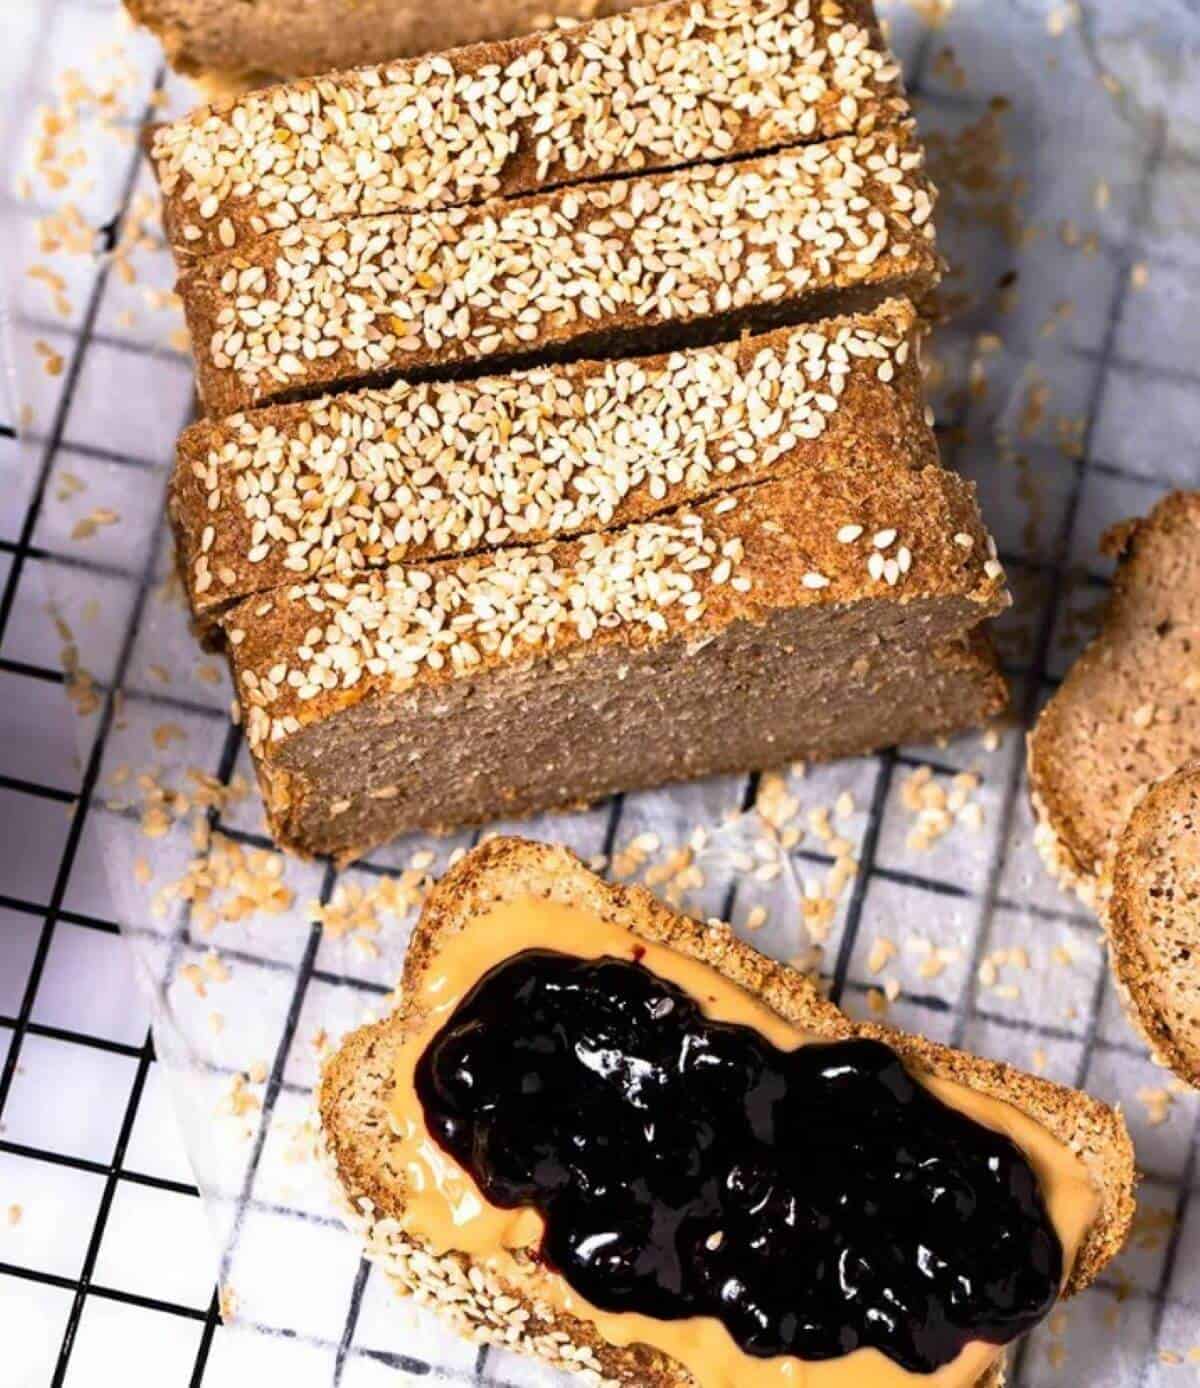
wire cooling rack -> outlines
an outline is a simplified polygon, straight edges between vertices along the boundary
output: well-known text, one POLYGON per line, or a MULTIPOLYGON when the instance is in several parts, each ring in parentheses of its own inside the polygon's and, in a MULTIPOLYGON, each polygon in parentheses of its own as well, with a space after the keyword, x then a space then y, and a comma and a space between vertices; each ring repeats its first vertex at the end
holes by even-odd
MULTIPOLYGON (((388 932, 365 954, 308 918, 300 904, 382 881, 424 852, 436 871, 470 836, 393 846, 340 875, 329 865, 286 864, 282 875, 297 905, 277 920, 201 930, 186 900, 159 914, 135 888, 142 858, 187 862, 180 830, 147 841, 144 810, 112 790, 131 766, 201 766, 222 787, 249 769, 222 680, 169 677, 204 664, 161 590, 170 568, 160 504, 174 436, 192 411, 189 359, 144 309, 170 285, 164 252, 149 251, 133 277, 123 252, 149 181, 133 135, 175 92, 148 40, 124 36, 118 108, 74 183, 102 255, 63 257, 36 245, 63 210, 38 175, 3 190, 16 387, 0 426, 4 488, 0 520, 0 833, 0 1037, 0 1325, 18 1384, 242 1385, 258 1372, 353 1388, 408 1378, 486 1384, 550 1381, 512 1356, 447 1339, 424 1315, 394 1301, 291 1152, 304 1133, 316 1031, 337 1032, 380 1004, 398 973, 404 928, 388 932), (109 952, 119 931, 128 936, 155 1023, 159 1054, 109 952), (218 993, 236 1043, 199 1040, 218 993), (233 980, 187 989, 212 948, 233 980), (165 1071, 198 1181, 174 1150, 165 1071), (50 264, 62 282, 29 281, 30 263, 50 264)), ((1047 880, 1034 858, 1023 768, 1023 733, 1077 651, 1109 580, 1095 543, 1106 524, 1144 511, 1170 486, 1200 481, 1200 293, 1200 8, 1190 0, 1071 5, 1048 0, 899 0, 884 7, 947 192, 942 217, 968 307, 939 341, 934 374, 947 459, 977 481, 1019 602, 1000 630, 1018 725, 941 747, 895 750, 785 779, 803 815, 832 804, 859 870, 833 910, 822 963, 834 996, 854 1013, 880 1003, 880 943, 919 933, 925 949, 890 965, 893 1022, 1048 1074, 1125 1106, 1145 1172, 1136 1238, 1099 1286, 1040 1329, 1013 1356, 1018 1384, 1163 1385, 1195 1379, 1200 1337, 1200 1101, 1169 1088, 1119 1014, 1093 920, 1047 880), (911 839, 914 774, 949 788, 968 770, 978 776, 983 832, 956 830, 917 852, 911 839)), ((697 824, 735 837, 761 786, 756 776, 625 798, 522 828, 611 860, 641 843, 684 843, 697 824)), ((38 103, 64 108, 56 73, 110 63, 115 10, 108 0, 16 4, 16 42, 5 46, 15 151, 41 132, 38 103)), ((797 915, 803 887, 835 867, 827 836, 808 834, 788 853, 782 895, 797 915)), ((246 854, 270 851, 254 805, 216 800, 206 821, 246 854)), ((718 906, 733 901, 728 857, 709 873, 718 906)), ((773 923, 755 942, 787 957, 797 942, 773 923)), ((47 158, 69 164, 70 130, 47 158)), ((97 102, 65 103, 85 120, 97 102)))

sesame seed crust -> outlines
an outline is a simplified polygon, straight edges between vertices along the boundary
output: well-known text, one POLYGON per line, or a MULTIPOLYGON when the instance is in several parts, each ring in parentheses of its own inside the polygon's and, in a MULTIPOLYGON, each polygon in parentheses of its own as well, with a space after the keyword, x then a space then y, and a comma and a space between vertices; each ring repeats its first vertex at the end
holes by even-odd
POLYGON ((307 220, 328 221, 363 215, 444 208, 629 170, 668 168, 840 135, 867 133, 906 114, 898 67, 881 40, 869 0, 673 0, 561 30, 267 88, 201 110, 155 130, 150 151, 163 192, 167 236, 180 262, 249 245, 260 236, 307 220))
POLYGON ((619 525, 760 477, 843 458, 914 467, 937 463, 936 442, 924 419, 913 307, 895 299, 878 310, 711 347, 650 358, 558 366, 464 382, 396 386, 260 410, 194 426, 181 437, 169 505, 191 608, 203 623, 234 600, 303 578, 351 578, 367 568, 580 534, 619 525))
POLYGON ((179 286, 196 350, 200 392, 208 414, 226 414, 277 399, 386 375, 440 371, 489 358, 511 361, 619 340, 626 350, 655 331, 683 332, 752 315, 816 313, 841 291, 924 298, 940 274, 932 221, 934 195, 910 127, 779 152, 759 159, 589 184, 523 199, 427 213, 419 218, 396 215, 333 223, 302 223, 260 240, 248 251, 210 259, 184 276, 179 286))
POLYGON ((737 620, 762 623, 772 611, 820 605, 836 613, 861 602, 882 601, 894 609, 952 599, 952 625, 937 636, 958 635, 1009 604, 1004 583, 983 572, 989 545, 970 484, 940 468, 871 470, 849 465, 751 485, 734 494, 607 534, 419 566, 394 566, 350 582, 310 582, 239 602, 222 617, 250 748, 258 759, 270 759, 302 728, 377 695, 464 679, 476 681, 498 667, 562 657, 617 642, 633 650, 685 633, 700 642, 737 620), (915 559, 897 586, 871 577, 863 561, 863 543, 847 545, 836 537, 845 524, 860 523, 869 534, 886 520, 903 534, 915 559), (979 542, 967 553, 952 540, 956 532, 972 533, 979 542), (828 581, 815 587, 803 577, 814 572, 828 581))

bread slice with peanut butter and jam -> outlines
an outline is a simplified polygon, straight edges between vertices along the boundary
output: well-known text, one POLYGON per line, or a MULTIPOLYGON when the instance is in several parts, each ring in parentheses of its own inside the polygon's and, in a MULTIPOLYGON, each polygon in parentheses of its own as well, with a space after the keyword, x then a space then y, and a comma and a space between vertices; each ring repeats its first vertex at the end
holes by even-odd
POLYGON ((408 952, 398 1011, 349 1035, 325 1067, 318 1095, 325 1146, 351 1218, 396 1288, 446 1313, 464 1335, 538 1356, 593 1383, 675 1388, 988 1388, 1002 1382, 1004 1347, 1039 1322, 1060 1297, 1085 1288, 1121 1247, 1133 1216, 1133 1153, 1120 1115, 1082 1093, 877 1025, 852 1023, 804 976, 756 953, 724 927, 677 916, 643 889, 608 886, 561 848, 493 838, 464 859, 430 894, 408 952))

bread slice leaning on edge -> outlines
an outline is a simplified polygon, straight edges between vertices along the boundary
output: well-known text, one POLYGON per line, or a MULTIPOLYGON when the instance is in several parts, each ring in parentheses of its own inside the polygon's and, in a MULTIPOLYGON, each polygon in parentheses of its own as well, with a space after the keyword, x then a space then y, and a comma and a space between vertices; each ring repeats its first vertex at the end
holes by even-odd
MULTIPOLYGON (((1079 1155, 1101 1194, 1101 1212, 1082 1245, 1065 1290, 1068 1295, 1087 1286, 1122 1246, 1133 1214, 1133 1150, 1120 1114, 1079 1092, 879 1025, 853 1023, 821 995, 809 978, 758 953, 721 926, 706 925, 674 913, 643 888, 612 886, 593 875, 566 849, 499 837, 484 843, 447 874, 430 893, 408 949, 400 994, 411 999, 448 939, 501 902, 537 898, 580 906, 647 939, 704 962, 807 1032, 832 1040, 862 1035, 883 1040, 915 1066, 1017 1106, 1079 1155)), ((399 1290, 450 1314, 463 1334, 548 1359, 564 1370, 588 1370, 600 1379, 655 1388, 685 1388, 694 1381, 676 1362, 644 1346, 614 1347, 583 1319, 549 1316, 526 1287, 501 1278, 453 1253, 435 1256, 402 1231, 406 1178, 388 1159, 393 1138, 388 1119, 394 1061, 409 1021, 403 1002, 391 1016, 353 1032, 325 1065, 318 1094, 324 1142, 336 1181, 368 1249, 399 1290)), ((999 1365, 982 1379, 979 1388, 992 1388, 1004 1380, 999 1365)))
POLYGON ((1139 798, 1116 841, 1107 872, 1102 913, 1114 975, 1128 1014, 1157 1057, 1184 1081, 1200 1089, 1200 761, 1194 761, 1151 785, 1139 798))
POLYGON ((1101 542, 1102 552, 1119 561, 1101 631, 1078 659, 1042 713, 1028 741, 1028 775, 1037 828, 1034 842, 1053 877, 1098 911, 1101 879, 1113 840, 1125 822, 1137 792, 1200 754, 1200 683, 1195 674, 1195 630, 1200 591, 1200 492, 1175 492, 1159 502, 1148 516, 1112 526, 1101 542))

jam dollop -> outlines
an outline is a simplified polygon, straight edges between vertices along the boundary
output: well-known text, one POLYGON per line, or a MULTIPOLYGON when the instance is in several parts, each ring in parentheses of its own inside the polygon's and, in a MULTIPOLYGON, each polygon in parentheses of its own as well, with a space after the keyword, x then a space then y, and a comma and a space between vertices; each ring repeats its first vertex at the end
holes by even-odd
POLYGON ((416 1089, 430 1133, 497 1207, 534 1207, 545 1219, 540 1258, 599 1309, 661 1318, 717 1317, 745 1354, 823 1360, 873 1346, 908 1371, 930 1373, 954 1359, 969 1340, 1004 1344, 1035 1324, 1055 1302, 1063 1270, 1062 1248, 1045 1208, 1035 1173, 1011 1140, 952 1109, 912 1078, 893 1049, 874 1040, 856 1039, 779 1050, 753 1028, 708 1020, 690 995, 635 961, 608 956, 590 961, 540 948, 515 955, 483 975, 425 1049, 415 1069, 416 1089))

